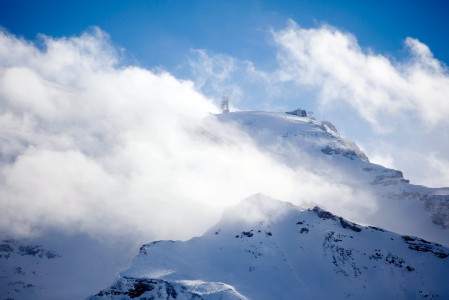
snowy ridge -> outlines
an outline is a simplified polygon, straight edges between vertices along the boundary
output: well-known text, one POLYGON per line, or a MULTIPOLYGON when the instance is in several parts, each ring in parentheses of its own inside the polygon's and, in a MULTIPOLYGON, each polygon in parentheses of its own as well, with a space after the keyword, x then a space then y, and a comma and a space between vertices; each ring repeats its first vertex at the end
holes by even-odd
POLYGON ((138 297, 142 299, 290 299, 294 298, 313 299, 402 299, 449 298, 449 288, 445 282, 449 271, 449 248, 410 236, 403 236, 375 227, 360 226, 317 207, 307 210, 260 195, 256 195, 243 201, 231 210, 255 215, 250 222, 231 213, 225 214, 222 220, 204 235, 186 242, 165 241, 155 242, 142 246, 132 265, 112 287, 99 292, 89 299, 129 299, 138 297), (147 285, 142 288, 142 281, 147 285), (263 207, 256 205, 262 203, 263 207))
POLYGON ((351 159, 359 159, 363 161, 368 161, 366 155, 351 141, 340 136, 337 130, 333 124, 327 121, 320 122, 309 117, 302 117, 294 116, 284 113, 255 111, 253 112, 236 112, 217 115, 218 119, 223 122, 232 122, 240 125, 241 128, 262 145, 267 146, 278 142, 283 139, 293 143, 300 149, 307 150, 320 151, 325 154, 339 154, 351 159))

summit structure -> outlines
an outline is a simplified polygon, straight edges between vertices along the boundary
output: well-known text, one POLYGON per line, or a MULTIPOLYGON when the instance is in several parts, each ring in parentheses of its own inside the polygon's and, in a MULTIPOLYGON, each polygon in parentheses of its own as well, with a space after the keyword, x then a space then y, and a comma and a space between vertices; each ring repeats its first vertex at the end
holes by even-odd
POLYGON ((220 103, 220 107, 222 111, 222 113, 228 113, 230 112, 229 105, 229 97, 225 96, 223 96, 221 101, 220 103))

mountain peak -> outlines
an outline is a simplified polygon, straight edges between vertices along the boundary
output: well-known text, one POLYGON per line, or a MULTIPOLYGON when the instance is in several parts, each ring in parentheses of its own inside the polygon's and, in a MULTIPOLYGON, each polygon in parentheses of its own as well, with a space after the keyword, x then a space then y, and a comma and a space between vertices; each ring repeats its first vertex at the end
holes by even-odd
POLYGON ((201 237, 184 242, 165 241, 148 244, 142 247, 131 268, 121 274, 121 278, 110 287, 99 292, 89 299, 129 299, 137 297, 145 297, 153 299, 259 299, 346 299, 449 298, 445 280, 449 271, 449 249, 418 238, 403 236, 374 227, 364 227, 346 220, 318 207, 308 210, 303 210, 288 203, 274 200, 260 193, 244 200, 227 214, 243 209, 242 214, 258 211, 257 216, 275 214, 275 221, 254 223, 238 222, 232 225, 220 223, 214 229, 201 237))
POLYGON ((263 221, 272 221, 280 217, 290 210, 299 208, 290 203, 274 199, 261 193, 257 193, 244 199, 236 205, 225 210, 223 217, 220 223, 234 223, 238 222, 255 223, 263 221))
POLYGON ((335 154, 343 156, 352 160, 357 159, 367 162, 369 162, 368 158, 355 143, 341 136, 334 125, 328 121, 319 121, 314 118, 307 116, 300 116, 279 112, 253 111, 240 111, 216 115, 218 120, 237 124, 260 144, 266 146, 271 143, 280 143, 278 142, 290 143, 302 149, 315 149, 322 153, 329 155, 335 154))
MULTIPOLYGON (((358 213, 357 218, 365 223, 384 227, 394 231, 417 235, 449 245, 447 232, 433 227, 438 226, 445 230, 449 229, 449 194, 440 193, 441 189, 434 189, 410 184, 401 171, 370 163, 368 158, 354 142, 340 135, 334 125, 327 121, 320 121, 307 116, 301 116, 280 112, 248 111, 240 111, 217 115, 216 118, 221 122, 233 124, 242 132, 246 133, 255 145, 265 153, 287 167, 294 174, 300 174, 298 181, 298 195, 291 196, 290 199, 295 198, 295 203, 314 203, 325 206, 331 201, 339 207, 339 213, 357 210, 369 210, 358 213), (356 201, 352 199, 345 201, 345 193, 340 197, 336 194, 331 195, 332 200, 315 197, 315 187, 307 189, 308 179, 318 178, 327 184, 336 184, 344 190, 349 188, 357 193, 362 191, 363 197, 356 201), (401 219, 410 224, 406 227, 397 219, 401 219), (300 193, 301 190, 307 190, 310 194, 300 193)), ((352 217, 350 214, 343 217, 352 217)))

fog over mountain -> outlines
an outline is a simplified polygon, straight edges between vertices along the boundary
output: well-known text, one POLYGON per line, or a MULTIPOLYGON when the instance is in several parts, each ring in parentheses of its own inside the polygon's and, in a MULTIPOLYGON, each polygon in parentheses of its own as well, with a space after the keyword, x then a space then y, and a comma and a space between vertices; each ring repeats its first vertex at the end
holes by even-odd
MULTIPOLYGON (((340 203, 352 203, 354 207, 371 205, 370 196, 356 187, 335 180, 331 182, 309 168, 307 155, 301 158, 303 163, 294 169, 258 146, 247 134, 234 126, 215 122, 208 114, 218 112, 215 104, 196 90, 192 81, 179 80, 163 70, 149 70, 120 63, 120 55, 110 42, 107 34, 96 27, 80 36, 56 39, 42 35, 39 46, 2 30, 0 56, 2 71, 0 81, 2 154, 0 187, 2 215, 0 225, 1 231, 24 236, 32 236, 47 228, 57 228, 71 232, 80 232, 107 237, 133 235, 154 238, 187 238, 202 232, 214 222, 224 208, 253 193, 260 192, 301 205, 306 201, 340 203), (205 128, 219 138, 220 144, 201 133, 205 128), (178 221, 168 224, 164 222, 167 216, 179 216, 178 221), (299 181, 302 190, 308 191, 307 199, 297 193, 299 181), (363 205, 359 199, 359 193, 365 193, 363 205), (332 198, 337 194, 342 195, 337 202, 332 198), (182 225, 184 220, 192 225, 187 228, 182 225), (236 169, 241 172, 229 172, 236 169)), ((284 31, 275 33, 281 45, 294 38, 312 39, 316 34, 347 41, 348 36, 327 28, 305 31, 293 25, 284 31)), ((444 164, 429 152, 434 164, 425 160, 422 172, 445 172, 444 164)), ((415 41, 409 41, 412 48, 424 54, 426 48, 415 41)), ((427 63, 444 72, 438 63, 428 58, 427 63)), ((357 213, 353 211, 352 218, 357 218, 357 213)), ((309 48, 314 49, 312 40, 309 48)), ((406 154, 408 149, 400 149, 406 154)))
MULTIPOLYGON (((448 84, 446 67, 433 57, 428 47, 414 38, 405 41, 413 56, 409 62, 394 64, 384 57, 359 48, 354 36, 326 26, 306 30, 291 22, 285 29, 271 32, 279 50, 279 66, 272 72, 262 71, 249 61, 241 62, 225 56, 218 60, 206 50, 195 50, 200 59, 189 63, 196 76, 186 80, 160 68, 151 70, 122 62, 122 51, 113 46, 107 34, 95 26, 79 36, 57 38, 41 35, 35 43, 0 30, 0 252, 2 296, 24 299, 58 299, 63 295, 69 299, 105 294, 119 272, 125 270, 141 245, 158 240, 186 240, 202 235, 216 224, 226 210, 251 195, 258 194, 291 203, 304 212, 316 206, 333 213, 332 220, 338 223, 339 218, 393 232, 385 235, 404 240, 398 253, 404 261, 416 261, 406 253, 419 242, 416 264, 426 264, 432 252, 445 253, 449 242, 449 188, 437 184, 447 182, 447 158, 441 154, 447 149, 446 93, 448 84), (265 111, 240 111, 236 108, 248 91, 242 88, 251 85, 267 96, 267 101, 262 100, 261 108, 274 107, 273 100, 284 95, 283 88, 307 87, 325 112, 338 102, 351 106, 350 113, 328 115, 328 121, 307 113, 307 100, 301 108, 306 110, 303 116, 282 107, 265 111), (359 145, 334 123, 353 116, 358 131, 375 132, 389 137, 359 145), (396 162, 398 157, 415 162, 409 164, 427 176, 431 187, 422 186, 425 182, 409 182, 407 173, 374 163, 381 161, 396 162), (236 91, 230 113, 221 113, 217 105, 217 91, 224 88, 236 91), (416 138, 400 147, 402 140, 387 144, 396 135, 387 135, 389 131, 416 138), (241 82, 240 92, 231 74, 253 74, 241 82), (329 61, 344 56, 344 68, 329 61), (211 68, 201 68, 204 61, 212 64, 211 68), (335 55, 327 58, 320 50, 335 55), (378 71, 390 76, 378 78, 378 71), (422 103, 424 95, 433 100, 422 103), (419 236, 410 240, 399 236, 419 236), (420 145, 424 138, 429 140, 427 145, 420 145), (201 70, 211 72, 205 78, 201 70), (405 131, 396 131, 404 125, 405 131)), ((436 280, 435 285, 411 292, 426 295, 447 295, 436 280)), ((257 210, 241 216, 242 222, 253 222, 274 212, 257 210)), ((432 260, 445 276, 448 268, 444 257, 432 260)), ((232 287, 232 297, 247 297, 238 288, 232 287)), ((392 250, 378 250, 383 263, 392 250)), ((408 265, 403 263, 398 271, 402 277, 408 265)))

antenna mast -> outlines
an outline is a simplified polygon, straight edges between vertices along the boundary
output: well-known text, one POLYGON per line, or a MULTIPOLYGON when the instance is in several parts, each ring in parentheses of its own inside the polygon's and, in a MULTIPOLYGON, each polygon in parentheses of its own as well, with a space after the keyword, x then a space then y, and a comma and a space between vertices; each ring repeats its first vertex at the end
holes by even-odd
POLYGON ((221 102, 220 101, 220 105, 222 112, 223 113, 228 113, 229 111, 229 97, 225 96, 223 96, 221 102))

